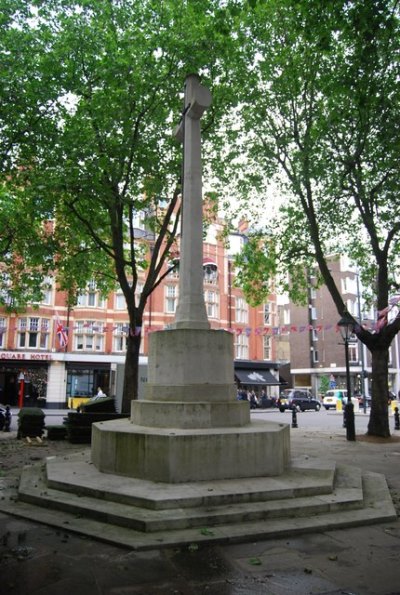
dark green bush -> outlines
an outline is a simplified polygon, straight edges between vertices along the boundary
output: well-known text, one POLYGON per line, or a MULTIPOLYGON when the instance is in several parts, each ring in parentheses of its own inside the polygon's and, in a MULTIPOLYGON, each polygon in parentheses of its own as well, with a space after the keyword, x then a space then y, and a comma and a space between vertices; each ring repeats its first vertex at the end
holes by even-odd
POLYGON ((115 402, 114 398, 110 397, 106 397, 104 398, 94 399, 87 402, 83 404, 79 408, 81 412, 91 413, 98 412, 104 412, 115 413, 116 409, 115 408, 115 402))
POLYGON ((44 412, 39 408, 27 407, 23 407, 18 413, 18 417, 21 419, 25 417, 25 416, 42 417, 44 418, 45 416, 44 412))
POLYGON ((42 436, 44 432, 45 420, 45 414, 40 408, 31 408, 27 407, 20 410, 18 414, 18 427, 17 438, 42 436))

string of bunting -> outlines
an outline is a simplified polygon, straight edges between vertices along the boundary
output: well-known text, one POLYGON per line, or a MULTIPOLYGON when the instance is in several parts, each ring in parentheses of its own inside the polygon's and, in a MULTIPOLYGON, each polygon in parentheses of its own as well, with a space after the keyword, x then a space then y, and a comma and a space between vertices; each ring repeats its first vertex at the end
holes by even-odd
MULTIPOLYGON (((293 333, 303 333, 309 331, 313 331, 319 333, 333 331, 338 332, 339 326, 331 324, 323 325, 314 325, 309 324, 305 325, 262 326, 258 327, 240 326, 232 328, 221 327, 217 330, 224 330, 233 334, 249 336, 253 335, 260 336, 270 335, 274 336, 285 335, 293 333)), ((138 336, 142 333, 142 327, 137 327, 133 330, 127 324, 120 326, 110 324, 104 325, 95 325, 86 324, 82 325, 76 325, 69 327, 62 325, 62 331, 66 333, 70 330, 77 331, 82 331, 82 329, 87 329, 95 333, 101 333, 114 332, 118 330, 122 333, 138 336)), ((379 319, 377 322, 371 322, 369 326, 363 326, 368 330, 379 332, 387 322, 382 323, 379 319)), ((165 329, 165 326, 154 326, 152 327, 145 327, 145 334, 165 329)), ((0 335, 6 332, 7 327, 0 327, 0 335)), ((57 330, 60 331, 60 325, 57 330)), ((15 328, 9 330, 15 330, 15 328)))
MULTIPOLYGON (((240 335, 251 336, 252 334, 260 336, 270 335, 274 336, 285 335, 292 333, 301 333, 309 331, 320 332, 339 331, 339 327, 335 324, 318 325, 304 324, 305 325, 260 326, 256 327, 244 326, 239 326, 232 328, 221 327, 220 330, 225 330, 236 335, 240 335)), ((63 326, 58 316, 56 316, 55 321, 57 328, 57 332, 61 331, 68 334, 70 328, 74 331, 82 331, 82 329, 88 329, 92 332, 104 333, 118 330, 122 333, 131 334, 131 336, 139 336, 142 332, 142 327, 136 327, 132 330, 128 324, 105 324, 88 322, 76 324, 72 327, 63 326)), ((377 313, 377 321, 362 326, 367 330, 378 332, 388 323, 389 315, 400 302, 400 295, 397 295, 389 300, 389 305, 385 308, 377 313)), ((145 334, 164 329, 164 326, 145 327, 145 334)), ((6 332, 7 326, 0 326, 0 335, 6 332)), ((397 318, 400 316, 400 309, 394 317, 397 318)), ((30 329, 26 328, 20 330, 26 331, 39 329, 30 329)), ((15 326, 9 329, 16 330, 15 326)))

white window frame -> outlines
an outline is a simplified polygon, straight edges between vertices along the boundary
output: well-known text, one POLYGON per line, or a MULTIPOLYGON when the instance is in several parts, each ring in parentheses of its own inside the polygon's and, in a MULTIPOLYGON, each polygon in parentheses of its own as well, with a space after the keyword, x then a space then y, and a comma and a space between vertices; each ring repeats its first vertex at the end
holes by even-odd
POLYGON ((138 282, 136 283, 135 294, 135 301, 136 305, 138 305, 140 300, 141 294, 142 293, 144 284, 142 282, 138 282))
POLYGON ((236 334, 234 348, 235 346, 235 359, 248 359, 249 347, 249 339, 246 334, 242 333, 237 335, 236 334))
POLYGON ((204 283, 216 285, 218 281, 218 270, 217 265, 209 263, 210 264, 207 264, 203 265, 203 271, 204 283))
POLYGON ((272 337, 268 335, 264 335, 263 338, 263 359, 269 362, 272 358, 272 337))
POLYGON ((7 326, 7 319, 4 317, 0 317, 0 348, 4 348, 6 344, 7 326))
POLYGON ((359 362, 359 355, 358 342, 356 341, 354 342, 349 342, 348 347, 349 358, 349 362, 352 364, 358 364, 359 362))
POLYGON ((129 326, 129 322, 123 323, 116 323, 113 333, 113 347, 115 352, 125 353, 127 346, 127 339, 129 326))
POLYGON ((166 284, 165 287, 165 312, 168 314, 173 314, 176 312, 178 297, 178 285, 166 284))
POLYGON ((125 297, 122 291, 123 290, 119 290, 115 292, 114 297, 114 309, 117 310, 126 310, 127 308, 125 297))
POLYGON ((53 281, 51 277, 46 277, 42 285, 43 296, 41 302, 41 304, 48 305, 52 305, 53 289, 53 281))
POLYGON ((212 290, 206 290, 204 293, 206 309, 207 314, 208 318, 218 318, 218 313, 219 309, 218 307, 219 301, 217 292, 212 290))
POLYGON ((36 316, 29 316, 27 317, 22 317, 18 319, 17 339, 17 348, 23 349, 42 350, 47 350, 49 347, 50 325, 50 321, 49 319, 36 316))
POLYGON ((78 294, 77 299, 77 307, 95 308, 99 308, 104 309, 106 304, 106 300, 100 293, 97 289, 96 282, 92 280, 88 282, 85 290, 78 294))
POLYGON ((244 298, 239 296, 238 295, 235 299, 235 321, 239 323, 248 323, 248 306, 244 298))
POLYGON ((104 350, 104 327, 102 322, 90 320, 85 321, 83 320, 78 320, 74 329, 74 351, 103 352, 104 350))

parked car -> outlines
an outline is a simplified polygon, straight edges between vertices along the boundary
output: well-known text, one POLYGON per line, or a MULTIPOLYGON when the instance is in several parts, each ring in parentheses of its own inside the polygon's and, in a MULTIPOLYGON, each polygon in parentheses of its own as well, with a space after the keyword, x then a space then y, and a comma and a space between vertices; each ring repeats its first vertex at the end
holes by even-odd
POLYGON ((323 405, 326 410, 332 409, 336 409, 338 399, 342 400, 342 403, 346 404, 347 400, 347 390, 341 389, 331 389, 326 392, 323 401, 323 405))
MULTIPOLYGON (((391 391, 389 391, 388 398, 388 405, 390 406, 393 400, 396 400, 396 395, 391 391)), ((357 399, 358 398, 360 408, 361 407, 363 407, 363 396, 361 395, 356 395, 357 399)), ((371 405, 372 399, 371 395, 368 395, 367 400, 367 407, 369 408, 371 405)))
POLYGON ((298 411, 314 410, 318 412, 321 408, 321 403, 318 399, 314 398, 311 392, 306 389, 285 389, 281 394, 278 403, 279 410, 283 412, 288 409, 292 409, 294 408, 298 411))

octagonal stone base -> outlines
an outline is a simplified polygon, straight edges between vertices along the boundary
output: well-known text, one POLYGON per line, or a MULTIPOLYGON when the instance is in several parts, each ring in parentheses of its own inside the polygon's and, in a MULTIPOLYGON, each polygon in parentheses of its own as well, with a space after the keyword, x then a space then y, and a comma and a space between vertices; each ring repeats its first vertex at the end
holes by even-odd
POLYGON ((132 401, 131 408, 131 421, 139 426, 188 429, 192 428, 203 429, 207 428, 240 427, 250 423, 250 412, 249 403, 244 401, 224 402, 178 402, 144 401, 132 401))
POLYGON ((240 428, 192 429, 170 428, 153 428, 136 425, 127 419, 92 424, 92 463, 102 472, 155 481, 174 483, 196 481, 281 475, 290 463, 290 429, 288 424, 258 421, 240 428))

